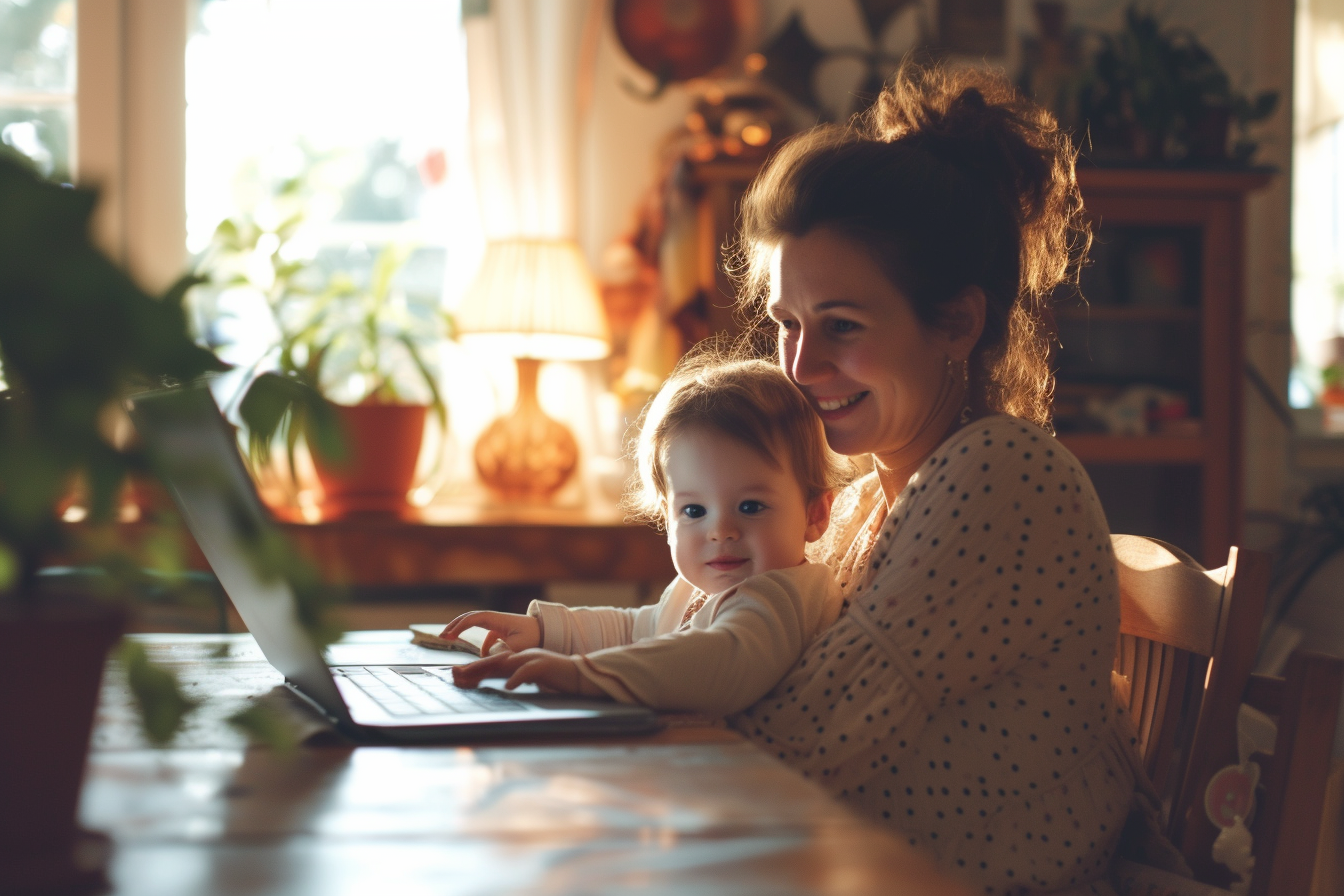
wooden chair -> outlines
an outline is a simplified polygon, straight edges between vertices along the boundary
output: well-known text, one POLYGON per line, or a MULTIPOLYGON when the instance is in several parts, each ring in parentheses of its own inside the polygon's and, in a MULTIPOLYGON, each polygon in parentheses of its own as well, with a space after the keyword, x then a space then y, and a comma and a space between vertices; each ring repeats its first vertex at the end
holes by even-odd
POLYGON ((1341 697, 1344 688, 1344 659, 1298 651, 1290 659, 1283 678, 1253 675, 1244 696, 1246 703, 1279 719, 1273 756, 1263 763, 1263 789, 1251 829, 1255 842, 1256 863, 1250 889, 1251 896, 1310 893, 1341 697))
POLYGON ((1114 665, 1117 696, 1131 715, 1137 734, 1139 755, 1167 810, 1167 831, 1201 881, 1225 884, 1231 876, 1209 856, 1217 830, 1205 815, 1202 798, 1213 773, 1238 761, 1237 718, 1242 700, 1280 719, 1275 754, 1264 769, 1262 802, 1253 825, 1257 858, 1252 893, 1307 893, 1315 853, 1344 662, 1321 657, 1295 655, 1284 680, 1252 675, 1270 577, 1269 555, 1232 547, 1226 567, 1207 571, 1177 547, 1139 536, 1113 535, 1121 595, 1121 632, 1114 665))
POLYGON ((1113 535, 1121 595, 1121 623, 1114 668, 1119 679, 1117 693, 1135 725, 1141 760, 1168 813, 1168 834, 1187 856, 1198 844, 1185 848, 1185 814, 1173 807, 1189 807, 1196 788, 1201 795, 1211 773, 1237 760, 1235 736, 1229 744, 1218 735, 1235 730, 1238 709, 1255 661, 1270 572, 1270 558, 1266 554, 1232 548, 1226 566, 1208 571, 1178 548, 1143 536, 1113 535))

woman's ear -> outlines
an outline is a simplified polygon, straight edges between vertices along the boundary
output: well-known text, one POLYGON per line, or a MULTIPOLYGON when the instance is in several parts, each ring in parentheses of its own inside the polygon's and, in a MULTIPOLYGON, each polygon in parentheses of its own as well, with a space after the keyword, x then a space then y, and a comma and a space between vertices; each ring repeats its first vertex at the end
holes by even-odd
POLYGON ((829 525, 831 510, 835 495, 834 490, 828 490, 809 502, 806 508, 806 516, 805 543, 811 543, 817 541, 825 532, 829 525))
POLYGON ((980 339, 985 323, 987 298, 981 287, 972 285, 967 287, 942 307, 941 328, 949 342, 949 356, 955 361, 966 361, 980 339))

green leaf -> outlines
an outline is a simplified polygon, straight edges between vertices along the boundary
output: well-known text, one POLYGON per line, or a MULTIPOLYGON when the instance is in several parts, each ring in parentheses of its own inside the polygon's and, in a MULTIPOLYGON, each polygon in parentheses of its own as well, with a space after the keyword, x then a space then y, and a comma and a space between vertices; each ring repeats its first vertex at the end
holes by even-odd
POLYGON ((253 380, 239 405, 239 414, 248 430, 249 452, 254 461, 263 465, 269 462, 271 445, 278 435, 287 435, 291 427, 306 439, 311 448, 334 462, 339 462, 345 458, 345 440, 339 417, 333 405, 311 385, 294 376, 265 373, 253 380))
POLYGON ((143 646, 139 642, 124 640, 118 653, 118 657, 126 671, 129 687, 140 712, 144 734, 151 744, 159 748, 170 744, 182 727, 188 715, 198 706, 200 702, 184 696, 175 673, 165 668, 151 663, 143 646))
POLYGON ((1262 120, 1272 115, 1277 106, 1279 97, 1277 92, 1269 91, 1257 95, 1252 104, 1248 120, 1252 122, 1262 120))
POLYGON ((20 560, 18 556, 10 546, 0 540, 0 592, 8 591, 17 582, 20 569, 20 560))
POLYGON ((180 308, 184 305, 186 294, 194 287, 210 283, 210 278, 196 273, 189 272, 178 278, 168 289, 159 300, 163 303, 180 308))
POLYGON ((226 721, 235 729, 247 736, 250 742, 267 746, 282 754, 288 754, 298 745, 293 729, 279 713, 267 704, 254 701, 251 705, 229 717, 226 721))
POLYGON ((417 347, 409 336, 402 334, 399 339, 406 349, 429 390, 431 394, 431 405, 443 433, 447 433, 448 429, 447 409, 440 392, 435 375, 423 359, 417 347))

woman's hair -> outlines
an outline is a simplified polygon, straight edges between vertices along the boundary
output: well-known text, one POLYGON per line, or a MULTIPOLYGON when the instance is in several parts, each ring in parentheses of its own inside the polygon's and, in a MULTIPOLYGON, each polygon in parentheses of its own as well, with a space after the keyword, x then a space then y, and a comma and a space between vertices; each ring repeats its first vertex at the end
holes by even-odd
POLYGON ((740 299, 750 312, 760 314, 769 288, 770 257, 784 236, 800 237, 823 225, 848 237, 865 250, 909 301, 922 324, 940 326, 945 304, 973 285, 987 297, 985 327, 970 358, 971 405, 1048 424, 1053 384, 1043 312, 1051 292, 1062 282, 1073 281, 1091 240, 1074 171, 1075 150, 1049 113, 1021 97, 1002 75, 981 71, 904 66, 884 89, 875 106, 846 126, 819 126, 790 140, 774 155, 744 198, 737 268, 743 288, 740 299))
POLYGON ((807 503, 848 481, 848 463, 828 449, 820 419, 778 366, 759 359, 725 360, 713 352, 700 351, 685 356, 647 407, 633 449, 637 470, 625 503, 633 517, 662 524, 666 523, 668 488, 666 465, 670 443, 680 435, 693 428, 710 428, 753 448, 767 462, 796 476, 807 503))

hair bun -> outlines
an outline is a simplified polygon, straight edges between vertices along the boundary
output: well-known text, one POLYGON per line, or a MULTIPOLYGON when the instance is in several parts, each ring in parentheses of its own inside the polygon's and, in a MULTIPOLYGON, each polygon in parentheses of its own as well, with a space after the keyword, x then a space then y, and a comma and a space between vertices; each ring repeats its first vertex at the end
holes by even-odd
POLYGON ((999 73, 976 69, 952 70, 905 65, 892 76, 875 105, 859 119, 858 126, 871 139, 913 145, 956 167, 965 177, 992 190, 1016 220, 1023 234, 1022 287, 1032 300, 1040 301, 1074 272, 1086 247, 1085 228, 1082 224, 1082 203, 1074 171, 1075 150, 1050 113, 1026 99, 999 73))

